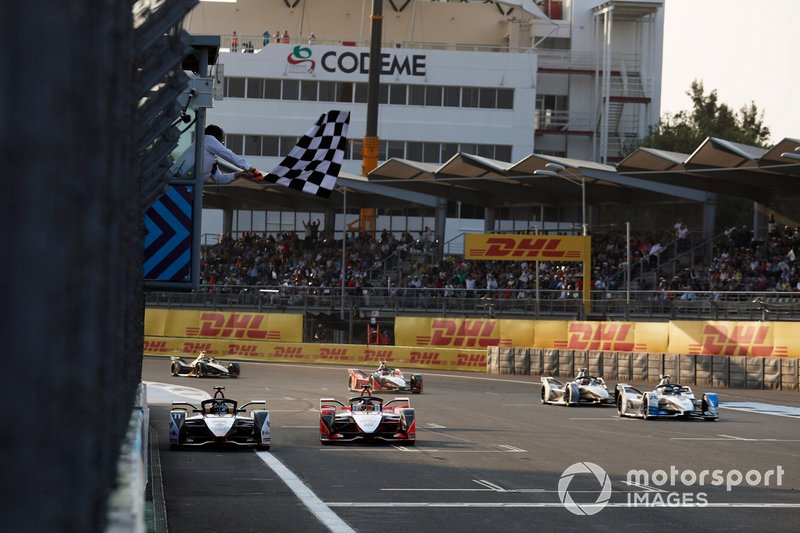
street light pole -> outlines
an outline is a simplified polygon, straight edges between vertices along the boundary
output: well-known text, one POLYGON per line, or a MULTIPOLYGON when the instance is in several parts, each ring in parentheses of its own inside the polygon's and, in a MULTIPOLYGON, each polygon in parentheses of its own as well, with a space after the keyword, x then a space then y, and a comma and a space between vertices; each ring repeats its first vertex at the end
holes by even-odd
POLYGON ((587 217, 586 211, 587 207, 586 200, 586 185, 584 176, 580 176, 580 182, 578 182, 573 178, 559 174, 559 172, 567 171, 565 166, 555 163, 547 163, 544 169, 536 169, 533 174, 536 176, 546 176, 559 178, 581 187, 582 224, 582 235, 585 236, 588 234, 587 217))

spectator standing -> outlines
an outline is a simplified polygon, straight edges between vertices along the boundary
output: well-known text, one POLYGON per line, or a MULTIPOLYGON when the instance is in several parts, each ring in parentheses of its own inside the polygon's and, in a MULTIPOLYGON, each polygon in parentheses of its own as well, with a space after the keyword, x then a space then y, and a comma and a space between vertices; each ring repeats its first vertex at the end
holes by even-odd
POLYGON ((314 44, 316 40, 316 37, 314 33, 313 32, 309 34, 307 42, 310 45, 314 44))
POLYGON ((266 46, 269 44, 270 38, 271 36, 269 31, 265 30, 262 35, 262 46, 266 46))
POLYGON ((681 221, 676 224, 676 228, 677 248, 678 252, 682 252, 688 250, 689 246, 688 245, 689 228, 681 221))
POLYGON ((233 52, 237 52, 238 50, 239 39, 236 31, 233 31, 233 33, 231 39, 231 51, 233 52))
POLYGON ((288 30, 284 30, 281 40, 282 43, 286 44, 290 43, 290 36, 288 32, 288 30))

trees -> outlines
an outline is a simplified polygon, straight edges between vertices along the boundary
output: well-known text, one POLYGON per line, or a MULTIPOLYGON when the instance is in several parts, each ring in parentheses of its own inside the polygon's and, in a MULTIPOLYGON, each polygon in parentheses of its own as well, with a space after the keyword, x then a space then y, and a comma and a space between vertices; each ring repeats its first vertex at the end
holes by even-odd
POLYGON ((736 114, 726 103, 719 103, 717 91, 713 90, 706 95, 702 81, 694 80, 686 94, 690 97, 693 107, 690 111, 680 111, 674 114, 665 114, 659 123, 641 143, 642 146, 682 153, 691 153, 708 137, 715 137, 738 143, 766 147, 769 140, 770 130, 763 123, 763 112, 759 112, 754 101, 748 106, 743 106, 736 114))

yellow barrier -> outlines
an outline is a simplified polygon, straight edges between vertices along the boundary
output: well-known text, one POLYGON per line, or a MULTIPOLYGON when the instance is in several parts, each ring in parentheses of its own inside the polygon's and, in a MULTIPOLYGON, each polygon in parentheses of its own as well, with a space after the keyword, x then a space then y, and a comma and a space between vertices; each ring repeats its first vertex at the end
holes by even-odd
POLYGON ((301 342, 303 338, 303 315, 274 313, 176 310, 153 308, 145 311, 145 336, 186 337, 200 338, 237 339, 252 341, 268 341, 301 342))
POLYGON ((338 364, 364 365, 369 367, 376 366, 381 361, 387 361, 398 367, 413 368, 486 372, 486 349, 476 350, 440 349, 412 347, 327 344, 264 342, 257 341, 245 342, 211 339, 193 339, 165 337, 145 336, 144 355, 153 356, 181 356, 189 358, 196 356, 199 351, 205 351, 208 355, 223 359, 228 359, 275 362, 338 364))

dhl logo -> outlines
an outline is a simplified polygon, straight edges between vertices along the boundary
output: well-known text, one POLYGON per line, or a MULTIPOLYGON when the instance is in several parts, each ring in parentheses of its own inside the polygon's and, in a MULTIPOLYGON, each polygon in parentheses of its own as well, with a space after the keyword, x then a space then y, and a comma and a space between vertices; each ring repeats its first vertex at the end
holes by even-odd
POLYGON ((632 336, 633 328, 631 324, 597 323, 598 324, 578 323, 569 325, 568 331, 569 337, 567 347, 572 349, 587 350, 624 351, 631 352, 635 348, 632 336))
POLYGON ((332 348, 320 347, 320 358, 324 360, 343 361, 349 361, 353 358, 349 356, 347 348, 332 348))
POLYGON ((275 346, 273 356, 280 359, 304 359, 308 357, 303 351, 302 347, 275 346))
POLYGON ((440 354, 437 352, 422 352, 410 351, 409 363, 416 364, 441 365, 442 363, 439 358, 440 354))
POLYGON ((702 346, 690 346, 690 353, 697 353, 707 355, 729 355, 737 356, 741 355, 766 356, 772 355, 774 347, 765 343, 772 327, 765 325, 748 325, 729 327, 717 325, 705 325, 703 332, 702 346))
POLYGON ((243 345, 230 343, 228 347, 227 354, 229 355, 252 356, 256 356, 260 355, 258 349, 258 345, 243 345))
POLYGON ((484 367, 486 364, 486 354, 461 354, 461 353, 457 355, 457 361, 456 365, 466 367, 484 367))
POLYGON ((167 341, 150 341, 144 340, 144 352, 157 353, 165 353, 169 351, 167 341))
POLYGON ((541 237, 525 237, 521 238, 503 237, 488 237, 485 241, 486 248, 478 247, 467 248, 467 257, 472 258, 478 258, 500 260, 551 260, 574 261, 582 260, 581 250, 569 249, 561 249, 564 240, 559 238, 541 237))
POLYGON ((363 360, 368 362, 370 361, 374 361, 376 362, 381 361, 394 362, 394 354, 393 350, 387 349, 367 349, 364 353, 363 360))
POLYGON ((464 347, 481 347, 496 346, 501 343, 500 339, 493 336, 496 322, 488 320, 466 320, 436 319, 431 321, 432 337, 422 336, 417 336, 417 345, 464 347))
POLYGON ((203 312, 200 317, 202 322, 200 327, 186 327, 186 334, 190 336, 211 337, 223 337, 244 338, 260 340, 280 340, 280 331, 269 331, 261 329, 265 316, 261 314, 249 313, 223 313, 203 312))
POLYGON ((211 343, 187 342, 183 342, 182 352, 188 354, 198 353, 203 351, 210 355, 213 354, 212 346, 211 343))

